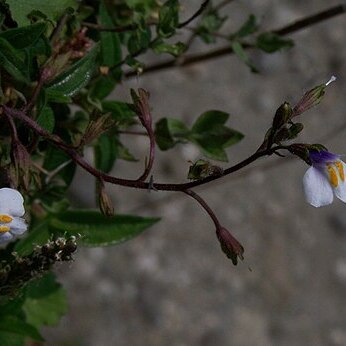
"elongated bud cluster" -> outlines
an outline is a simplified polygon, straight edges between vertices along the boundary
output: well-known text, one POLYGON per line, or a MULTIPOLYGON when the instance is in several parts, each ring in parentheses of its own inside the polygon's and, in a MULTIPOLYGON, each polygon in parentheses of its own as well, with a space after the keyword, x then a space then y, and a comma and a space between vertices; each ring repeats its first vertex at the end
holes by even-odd
POLYGON ((243 260, 244 258, 243 256, 244 250, 243 246, 239 243, 237 239, 233 237, 231 233, 226 229, 222 227, 220 227, 216 229, 216 233, 221 246, 222 251, 226 254, 227 257, 231 259, 232 263, 237 266, 238 260, 238 259, 243 260))
POLYGON ((43 273, 51 269, 56 262, 73 261, 72 255, 77 250, 77 238, 73 236, 70 237, 61 237, 48 242, 41 246, 36 246, 31 254, 27 256, 19 256, 15 253, 12 254, 12 258, 3 263, 0 263, 0 295, 5 295, 9 294, 14 295, 16 291, 31 280, 37 277, 43 273))
POLYGON ((102 133, 108 130, 114 126, 115 122, 109 114, 105 114, 95 119, 90 120, 90 121, 87 127, 81 140, 81 144, 87 144, 91 143, 94 139, 98 138, 102 133))
POLYGON ((17 140, 13 139, 12 144, 12 159, 14 164, 14 168, 15 172, 14 177, 16 181, 16 185, 22 185, 27 191, 30 184, 30 167, 31 161, 30 156, 24 145, 17 140))

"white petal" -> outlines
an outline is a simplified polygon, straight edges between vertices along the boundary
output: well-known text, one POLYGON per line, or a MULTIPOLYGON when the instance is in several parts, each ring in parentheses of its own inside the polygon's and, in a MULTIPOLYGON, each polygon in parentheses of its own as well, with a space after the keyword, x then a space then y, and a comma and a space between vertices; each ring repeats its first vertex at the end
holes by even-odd
POLYGON ((27 224, 26 224, 24 219, 15 217, 8 225, 11 229, 10 232, 15 235, 20 235, 24 233, 27 229, 27 224))
POLYGON ((23 204, 24 200, 21 194, 17 190, 9 188, 3 188, 1 189, 0 190, 0 214, 6 214, 12 216, 18 217, 23 216, 25 212, 23 204))
POLYGON ((318 207, 326 205, 331 204, 333 200, 333 191, 327 177, 320 171, 314 167, 310 167, 305 174, 303 178, 303 182, 304 190, 307 202, 313 206, 318 207))
MULTIPOLYGON (((344 181, 342 182, 340 178, 340 183, 334 190, 335 195, 342 201, 346 203, 346 181, 344 181)), ((341 161, 343 168, 343 169, 346 175, 346 167, 345 163, 341 161)))
POLYGON ((8 241, 12 240, 13 236, 10 232, 5 232, 7 233, 1 233, 0 236, 0 244, 3 243, 10 242, 8 241))

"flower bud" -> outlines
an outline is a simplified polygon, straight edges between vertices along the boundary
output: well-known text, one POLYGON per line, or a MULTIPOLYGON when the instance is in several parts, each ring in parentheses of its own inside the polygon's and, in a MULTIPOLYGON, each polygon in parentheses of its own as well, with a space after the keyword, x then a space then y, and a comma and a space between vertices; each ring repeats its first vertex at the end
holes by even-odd
POLYGON ((305 93, 298 103, 297 103, 293 109, 293 113, 292 117, 297 116, 301 114, 316 105, 320 103, 325 92, 326 87, 331 83, 336 80, 336 76, 332 76, 328 82, 324 84, 319 85, 305 93))
POLYGON ((115 123, 112 118, 109 114, 105 114, 107 115, 103 115, 96 119, 89 122, 82 138, 81 141, 82 144, 88 144, 94 140, 94 139, 99 137, 102 133, 108 130, 113 127, 115 123))
POLYGON ((30 165, 31 161, 30 156, 23 144, 17 140, 13 140, 12 145, 12 158, 13 160, 17 184, 22 184, 26 191, 29 187, 30 181, 30 165))
POLYGON ((133 100, 134 108, 142 124, 146 129, 151 128, 152 121, 150 109, 148 100, 149 102, 150 93, 145 90, 141 88, 139 89, 138 90, 138 95, 132 88, 131 91, 131 95, 133 100))
POLYGON ((99 203, 100 209, 103 215, 110 217, 114 216, 114 209, 113 204, 110 198, 105 189, 104 183, 102 182, 100 182, 98 186, 99 192, 99 203))
POLYGON ((216 233, 221 246, 222 251, 226 254, 227 257, 231 259, 233 264, 237 265, 238 261, 238 257, 241 261, 245 258, 243 256, 244 250, 243 246, 236 240, 228 230, 222 227, 220 227, 216 229, 216 233))
POLYGON ((292 108, 288 102, 284 102, 277 110, 274 117, 272 127, 273 131, 275 131, 279 129, 285 124, 286 124, 288 120, 292 117, 292 108))

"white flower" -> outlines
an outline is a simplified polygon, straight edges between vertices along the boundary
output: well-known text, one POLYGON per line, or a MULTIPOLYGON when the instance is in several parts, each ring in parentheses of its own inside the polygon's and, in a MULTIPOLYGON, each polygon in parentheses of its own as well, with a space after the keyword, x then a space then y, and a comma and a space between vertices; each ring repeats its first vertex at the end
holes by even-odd
POLYGON ((338 198, 344 202, 346 202, 346 189, 345 178, 346 166, 344 162, 340 160, 340 156, 324 151, 310 151, 309 155, 312 165, 305 174, 303 180, 304 189, 307 202, 316 207, 327 205, 332 203, 334 194, 338 198))
POLYGON ((0 191, 0 243, 4 243, 10 241, 14 238, 18 236, 23 234, 27 229, 27 225, 22 217, 25 212, 23 204, 24 200, 21 194, 17 190, 9 188, 1 188, 0 191))

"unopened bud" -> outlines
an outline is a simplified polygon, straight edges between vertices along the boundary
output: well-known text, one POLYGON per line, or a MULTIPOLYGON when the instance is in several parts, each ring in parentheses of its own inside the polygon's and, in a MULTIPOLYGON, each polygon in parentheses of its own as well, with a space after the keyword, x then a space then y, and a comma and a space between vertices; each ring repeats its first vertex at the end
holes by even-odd
POLYGON ((216 231, 217 236, 221 246, 222 251, 226 254, 227 257, 231 259, 233 264, 237 265, 238 261, 238 257, 241 261, 245 258, 243 256, 244 250, 243 246, 237 241, 228 230, 222 227, 218 227, 216 231))
POLYGON ((209 176, 219 176, 223 174, 223 170, 220 166, 213 165, 208 161, 201 159, 199 159, 189 167, 188 178, 188 179, 195 180, 201 179, 205 178, 209 176))
POLYGON ((295 144, 289 145, 287 149, 294 155, 298 157, 304 161, 308 164, 311 165, 311 162, 309 156, 309 145, 305 144, 297 143, 295 144))
POLYGON ((288 122, 288 121, 292 116, 292 108, 288 102, 284 102, 277 110, 274 117, 272 127, 273 130, 275 131, 281 128, 281 126, 282 126, 288 122))
POLYGON ((29 186, 30 182, 30 165, 31 161, 30 156, 23 144, 17 140, 13 140, 12 145, 12 157, 14 165, 15 173, 17 180, 18 185, 22 184, 25 189, 27 190, 29 186))
POLYGON ((326 87, 334 81, 336 80, 336 76, 332 76, 328 82, 315 87, 304 94, 304 95, 296 105, 293 110, 293 114, 292 117, 297 116, 320 103, 325 92, 326 87))
POLYGON ((146 129, 151 128, 152 119, 149 105, 149 101, 150 93, 145 90, 141 88, 139 89, 138 90, 138 94, 134 91, 136 90, 131 89, 131 94, 133 101, 134 108, 142 124, 146 129))
POLYGON ((105 189, 104 183, 100 181, 99 186, 99 203, 100 209, 103 215, 110 217, 114 216, 114 209, 113 204, 110 198, 105 189))
POLYGON ((86 144, 91 143, 94 139, 99 137, 102 133, 108 130, 113 127, 115 122, 113 121, 112 117, 108 114, 104 115, 103 115, 98 118, 94 120, 90 120, 88 124, 84 134, 81 140, 81 143, 86 144))

